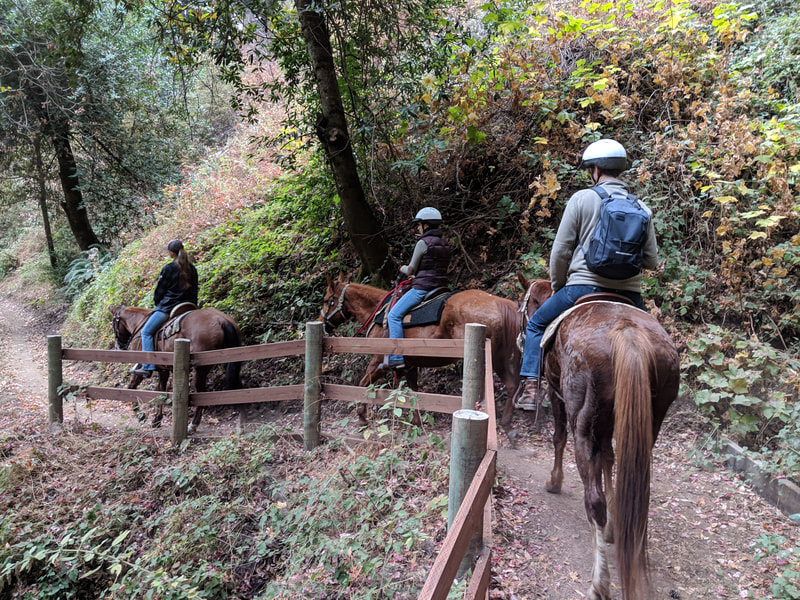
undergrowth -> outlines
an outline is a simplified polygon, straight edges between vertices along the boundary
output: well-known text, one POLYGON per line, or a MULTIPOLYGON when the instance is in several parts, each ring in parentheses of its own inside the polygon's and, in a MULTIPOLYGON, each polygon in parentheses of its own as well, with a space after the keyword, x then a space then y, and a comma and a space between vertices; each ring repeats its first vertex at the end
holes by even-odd
POLYGON ((447 457, 439 442, 407 438, 405 425, 397 422, 403 428, 391 445, 379 444, 354 450, 336 441, 309 454, 279 431, 265 427, 252 434, 206 443, 194 440, 176 451, 164 442, 127 432, 97 437, 65 432, 38 448, 23 447, 18 439, 3 445, 10 457, 0 471, 0 598, 72 599, 91 597, 180 599, 193 598, 405 598, 416 597, 433 558, 434 546, 446 529, 447 457))

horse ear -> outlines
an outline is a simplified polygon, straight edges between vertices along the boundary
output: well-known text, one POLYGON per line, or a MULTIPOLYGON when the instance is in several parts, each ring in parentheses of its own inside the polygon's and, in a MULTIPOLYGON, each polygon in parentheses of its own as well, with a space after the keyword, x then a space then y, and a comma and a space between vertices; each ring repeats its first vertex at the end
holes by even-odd
POLYGON ((530 283, 530 282, 522 272, 518 270, 516 273, 518 280, 524 289, 527 290, 530 283))
POLYGON ((343 283, 346 281, 344 272, 340 270, 338 278, 338 283, 343 283))

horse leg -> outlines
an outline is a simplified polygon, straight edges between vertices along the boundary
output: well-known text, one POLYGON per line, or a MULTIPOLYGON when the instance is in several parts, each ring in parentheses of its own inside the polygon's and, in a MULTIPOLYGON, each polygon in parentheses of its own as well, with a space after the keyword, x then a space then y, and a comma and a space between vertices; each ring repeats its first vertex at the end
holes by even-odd
MULTIPOLYGON (((141 410, 141 404, 137 397, 133 402, 132 408, 134 413, 137 417, 140 422, 144 422, 147 417, 145 412, 141 410)), ((142 375, 132 374, 127 389, 137 389, 140 384, 143 380, 142 375)))
POLYGON ((607 551, 607 542, 605 541, 604 530, 608 528, 599 527, 596 523, 592 523, 593 533, 593 547, 594 561, 592 575, 592 583, 586 595, 587 600, 612 600, 610 593, 610 578, 608 566, 607 551))
POLYGON ((606 462, 590 438, 591 434, 588 425, 579 421, 575 429, 575 452, 577 467, 584 486, 584 500, 586 513, 593 530, 593 556, 592 583, 586 595, 587 600, 611 600, 610 589, 610 577, 608 565, 606 537, 605 531, 607 526, 607 504, 602 488, 602 480, 606 462))
MULTIPOLYGON (((373 355, 365 373, 358 385, 365 388, 375 382, 384 372, 380 367, 380 365, 383 359, 383 355, 373 355)), ((368 425, 367 412, 367 403, 359 403, 357 409, 357 413, 359 420, 359 427, 365 427, 368 425)))
POLYGON ((554 465, 551 473, 550 478, 546 484, 546 490, 551 493, 560 494, 563 478, 563 457, 565 448, 567 441, 567 421, 564 402, 559 395, 554 390, 552 385, 550 385, 547 392, 553 412, 554 430, 553 436, 554 456, 554 465))
MULTIPOLYGON (((198 393, 207 391, 207 377, 211 367, 209 366, 195 367, 195 387, 198 393)), ((191 422, 188 426, 188 433, 191 434, 197 431, 203 414, 203 406, 196 406, 195 409, 193 418, 191 422)))
MULTIPOLYGON (((408 367, 404 374, 407 383, 410 389, 414 391, 419 391, 418 374, 418 367, 408 367)), ((420 410, 416 408, 412 408, 412 425, 418 427, 422 427, 422 419, 420 410)))
MULTIPOLYGON (((163 398, 157 398, 155 406, 153 419, 151 425, 154 428, 159 428, 163 417, 163 409, 164 403, 163 398)), ((162 392, 166 392, 167 388, 167 384, 169 377, 169 370, 159 369, 157 370, 159 381, 157 387, 158 391, 162 392)))

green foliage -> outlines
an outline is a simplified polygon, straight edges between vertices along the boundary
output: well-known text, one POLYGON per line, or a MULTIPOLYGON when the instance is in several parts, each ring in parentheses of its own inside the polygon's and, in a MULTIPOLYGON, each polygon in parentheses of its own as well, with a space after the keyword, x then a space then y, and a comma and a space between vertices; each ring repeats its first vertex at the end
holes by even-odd
POLYGON ((88 285, 107 268, 113 263, 113 256, 100 246, 92 246, 89 250, 82 252, 82 256, 73 260, 70 264, 64 277, 64 285, 60 290, 71 300, 75 299, 87 285, 88 285))
POLYGON ((331 243, 338 231, 330 225, 335 221, 337 207, 329 181, 310 165, 303 176, 288 176, 275 181, 263 206, 242 212, 218 227, 205 232, 198 241, 204 260, 199 265, 202 302, 216 307, 235 316, 246 339, 290 339, 302 333, 308 320, 312 320, 318 313, 321 301, 322 278, 335 264, 337 252, 331 243))
POLYGON ((767 563, 769 572, 775 573, 775 580, 769 588, 775 600, 795 600, 800 599, 800 547, 783 537, 784 536, 765 534, 761 535, 755 543, 758 550, 755 560, 756 563, 767 563))
POLYGON ((147 440, 120 434, 113 442, 64 434, 52 447, 10 458, 0 471, 0 594, 23 598, 75 599, 89 597, 188 599, 318 597, 398 598, 421 586, 419 571, 409 579, 409 564, 418 564, 430 539, 442 525, 442 497, 446 498, 446 456, 439 448, 395 435, 396 446, 356 453, 334 442, 310 456, 270 427, 240 438, 228 438, 207 445, 193 442, 177 453, 147 440), (76 475, 87 480, 70 481, 71 490, 63 490, 66 459, 92 461, 99 469, 76 475), (41 490, 59 490, 59 496, 51 498, 41 490))
POLYGON ((704 332, 688 342, 688 353, 684 360, 685 379, 692 382, 691 389, 695 402, 703 413, 722 425, 726 432, 749 448, 754 455, 761 455, 779 472, 800 478, 800 409, 797 404, 800 391, 800 361, 771 347, 755 338, 743 339, 737 332, 709 325, 704 332))

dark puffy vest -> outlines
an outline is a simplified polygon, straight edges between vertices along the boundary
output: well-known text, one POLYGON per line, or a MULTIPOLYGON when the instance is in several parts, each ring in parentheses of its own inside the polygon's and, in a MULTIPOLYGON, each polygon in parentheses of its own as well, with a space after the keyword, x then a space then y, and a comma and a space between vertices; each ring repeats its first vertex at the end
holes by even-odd
POLYGON ((422 257, 418 271, 412 283, 413 289, 429 290, 448 285, 447 272, 452 253, 451 247, 443 237, 440 229, 430 229, 420 238, 427 244, 427 251, 422 257))

